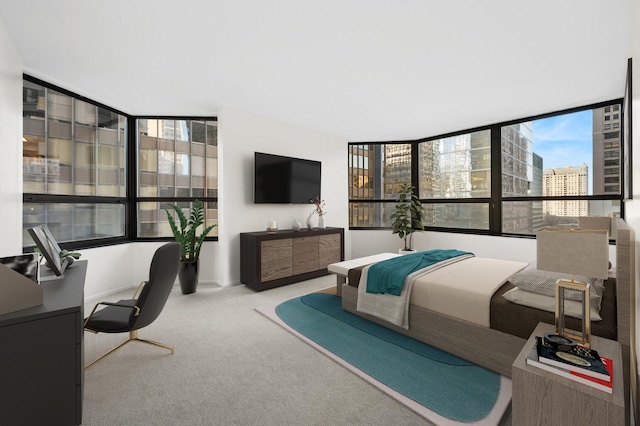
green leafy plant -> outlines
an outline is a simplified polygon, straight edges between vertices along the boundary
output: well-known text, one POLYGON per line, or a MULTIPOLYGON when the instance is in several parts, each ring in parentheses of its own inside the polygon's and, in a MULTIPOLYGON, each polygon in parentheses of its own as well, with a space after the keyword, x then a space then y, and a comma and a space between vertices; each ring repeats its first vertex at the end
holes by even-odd
MULTIPOLYGON (((69 266, 75 262, 75 260, 79 259, 81 257, 81 253, 77 252, 73 252, 66 249, 62 249, 59 253, 60 260, 62 261, 66 258, 67 258, 68 266, 69 266)), ((39 248, 36 247, 34 250, 36 252, 42 254, 39 248)), ((48 262, 49 261, 45 262, 45 266, 50 266, 48 262)))
POLYGON ((206 227, 199 236, 196 235, 198 227, 204 224, 203 201, 196 199, 191 206, 189 219, 186 217, 182 209, 176 204, 169 204, 168 206, 175 211, 179 221, 179 228, 169 209, 164 209, 167 214, 168 220, 175 239, 181 246, 181 262, 193 262, 199 259, 201 247, 207 235, 213 228, 217 226, 216 224, 206 227))
POLYGON ((81 253, 77 252, 72 252, 65 249, 64 250, 63 248, 59 254, 61 259, 68 257, 72 257, 77 260, 78 259, 81 257, 81 253))
POLYGON ((399 238, 404 239, 404 251, 412 250, 412 237, 414 232, 420 231, 424 231, 424 222, 426 215, 424 208, 414 191, 414 187, 408 184, 402 184, 396 200, 397 201, 394 212, 390 217, 392 221, 392 234, 398 234, 399 238))
MULTIPOLYGON (((67 257, 71 257, 75 259, 76 260, 80 258, 81 257, 81 253, 77 252, 72 252, 66 249, 61 249, 60 253, 59 254, 60 259, 63 259, 67 257)), ((36 247, 34 250, 36 252, 41 253, 40 249, 36 247)))

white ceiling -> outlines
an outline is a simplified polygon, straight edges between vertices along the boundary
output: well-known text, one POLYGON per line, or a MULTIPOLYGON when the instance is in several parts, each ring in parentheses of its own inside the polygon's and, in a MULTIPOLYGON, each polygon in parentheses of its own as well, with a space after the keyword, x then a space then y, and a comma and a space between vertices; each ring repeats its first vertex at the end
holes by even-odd
POLYGON ((424 137, 621 97, 624 87, 629 38, 631 0, 455 0, 333 0, 313 1, 291 0, 204 0, 108 0, 0 0, 0 15, 23 60, 25 72, 130 114, 216 116, 222 107, 231 107, 357 141, 398 140, 424 137))

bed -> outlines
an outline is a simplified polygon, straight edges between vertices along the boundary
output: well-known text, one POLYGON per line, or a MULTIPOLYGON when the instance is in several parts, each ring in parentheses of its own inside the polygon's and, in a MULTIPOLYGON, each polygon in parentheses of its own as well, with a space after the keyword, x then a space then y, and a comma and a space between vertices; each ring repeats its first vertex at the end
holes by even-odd
MULTIPOLYGON (((554 324, 554 313, 520 306, 506 300, 501 295, 513 287, 508 281, 491 297, 491 324, 489 328, 409 304, 409 329, 403 328, 357 310, 358 296, 357 284, 363 267, 349 270, 348 282, 342 285, 342 307, 346 310, 475 363, 507 377, 511 377, 511 366, 529 336, 540 321, 554 324)), ((635 357, 630 350, 635 340, 631 334, 635 315, 632 303, 635 299, 635 293, 631 287, 632 238, 631 231, 622 219, 617 219, 615 229, 616 255, 615 278, 611 277, 607 280, 602 298, 601 313, 604 321, 592 323, 592 333, 618 341, 622 348, 625 382, 625 395, 628 402, 630 379, 635 390, 635 367, 635 357), (630 363, 632 355, 634 362, 630 363)), ((567 323, 567 327, 580 329, 577 323, 567 323)))

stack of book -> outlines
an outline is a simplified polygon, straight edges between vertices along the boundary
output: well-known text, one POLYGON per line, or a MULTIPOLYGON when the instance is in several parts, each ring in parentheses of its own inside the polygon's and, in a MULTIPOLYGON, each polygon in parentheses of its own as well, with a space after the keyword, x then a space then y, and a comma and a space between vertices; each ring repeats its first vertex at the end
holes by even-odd
POLYGON ((601 357, 596 350, 583 347, 578 345, 566 351, 556 350, 553 346, 546 343, 542 337, 536 337, 536 344, 532 349, 530 354, 527 358, 527 364, 546 370, 611 394, 613 393, 613 367, 611 358, 601 357))

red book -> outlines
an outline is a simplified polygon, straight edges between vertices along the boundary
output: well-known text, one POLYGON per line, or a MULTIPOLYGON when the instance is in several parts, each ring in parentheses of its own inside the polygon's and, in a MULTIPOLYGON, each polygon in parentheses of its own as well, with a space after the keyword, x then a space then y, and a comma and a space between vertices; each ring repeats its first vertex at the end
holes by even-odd
POLYGON ((540 362, 538 356, 536 347, 534 346, 526 361, 528 364, 545 370, 559 375, 602 391, 612 394, 613 392, 613 363, 612 359, 601 356, 601 359, 610 377, 610 381, 607 381, 596 378, 577 372, 540 362))
POLYGON ((596 378, 585 375, 578 372, 573 371, 569 371, 570 374, 575 377, 574 381, 575 380, 593 387, 602 390, 611 394, 613 389, 613 363, 612 359, 601 356, 602 361, 611 378, 611 381, 606 381, 596 378))

